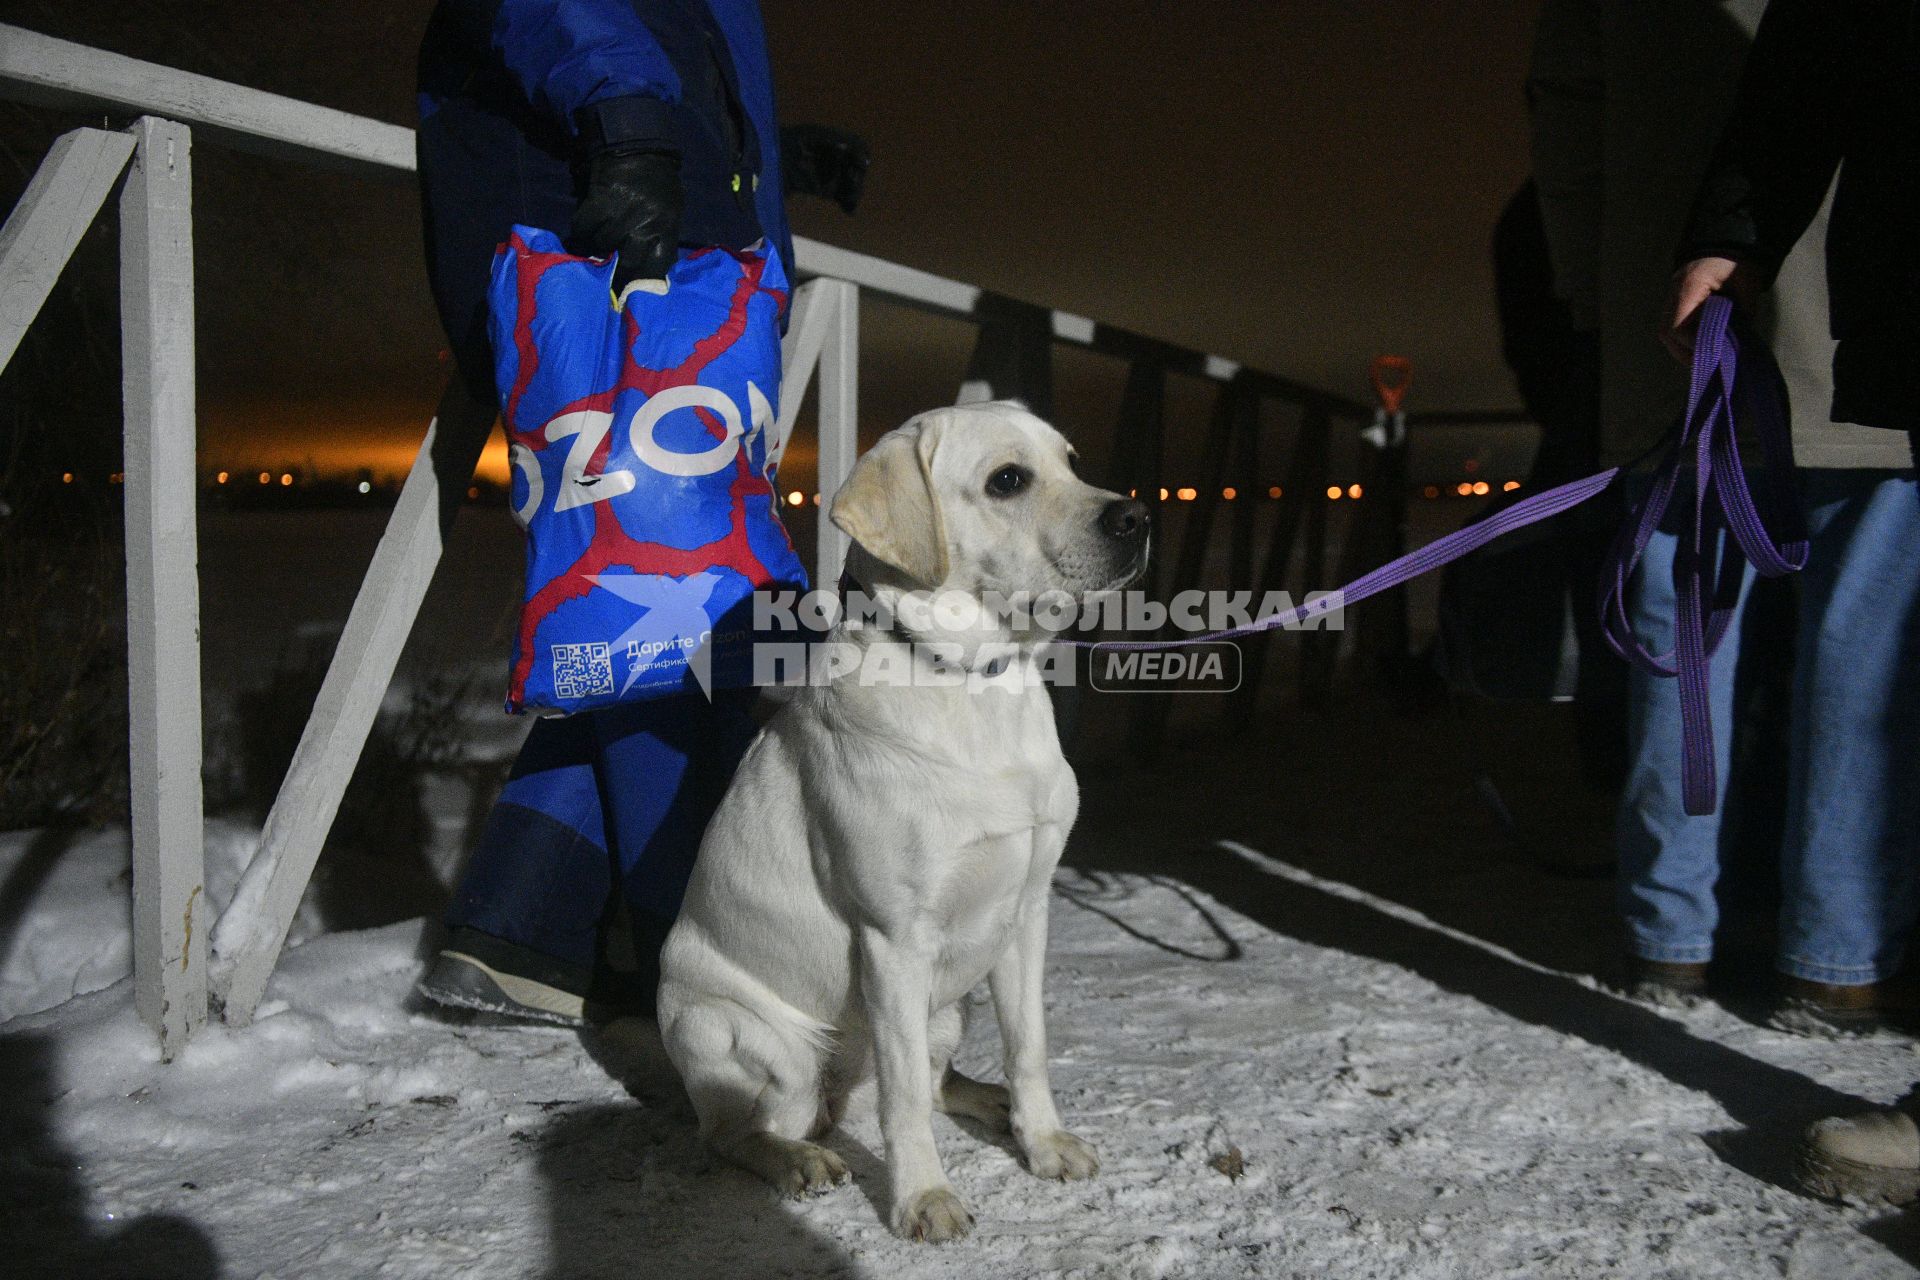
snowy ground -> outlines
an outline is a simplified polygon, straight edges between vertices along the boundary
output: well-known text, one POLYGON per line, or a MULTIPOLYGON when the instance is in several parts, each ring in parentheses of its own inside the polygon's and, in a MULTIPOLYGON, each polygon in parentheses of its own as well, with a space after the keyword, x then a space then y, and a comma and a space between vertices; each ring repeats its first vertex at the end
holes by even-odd
MULTIPOLYGON (((1506 974, 1501 1000, 1481 1000, 1401 966, 1264 927, 1182 883, 1163 877, 1063 870, 1055 899, 1050 995, 1057 1086, 1068 1122, 1100 1148, 1105 1167, 1091 1184, 1043 1184, 1023 1173, 1000 1139, 935 1118, 948 1171, 980 1222, 968 1241, 937 1248, 900 1243, 881 1226, 879 1144, 869 1091, 835 1142, 857 1175, 854 1185, 807 1203, 784 1202, 699 1151, 687 1111, 633 1026, 597 1035, 441 1021, 411 1003, 422 933, 418 923, 317 937, 289 953, 252 1028, 209 1028, 177 1063, 160 1066, 123 982, 7 1023, 0 1035, 10 1252, 35 1274, 297 1276, 868 1276, 1835 1277, 1908 1275, 1918 1241, 1906 1219, 1811 1201, 1785 1187, 1784 1141, 1805 1115, 1892 1098, 1920 1072, 1920 1057, 1893 1037, 1839 1046, 1783 1037, 1714 1007, 1672 1019, 1653 1014, 1365 893, 1226 843, 1194 875, 1258 880, 1307 919, 1361 918, 1471 969, 1506 974)), ((981 1017, 962 1058, 991 1075, 996 1035, 981 1017)))
MULTIPOLYGON (((633 1027, 596 1035, 440 1021, 410 1001, 423 941, 417 921, 350 933, 326 931, 434 908, 485 798, 453 777, 426 780, 432 832, 420 851, 327 857, 258 1023, 239 1032, 214 1025, 166 1067, 129 1009, 125 833, 0 834, 0 1164, 0 1264, 10 1274, 104 1277, 876 1277, 1498 1277, 1845 1278, 1916 1275, 1920 1218, 1822 1204, 1793 1190, 1789 1151, 1806 1121, 1890 1101, 1920 1077, 1920 1055, 1897 1037, 1841 1044, 1794 1040, 1763 1028, 1770 982, 1765 830, 1747 860, 1748 895, 1722 942, 1728 1005, 1668 1017, 1614 999, 1594 983, 1618 950, 1606 870, 1610 798, 1582 789, 1566 710, 1467 703, 1421 717, 1391 716, 1354 693, 1322 712, 1299 711, 1283 664, 1251 729, 1223 737, 1214 701, 1180 701, 1167 750, 1146 764, 1121 747, 1127 710, 1088 702, 1078 758, 1083 814, 1057 887, 1049 993, 1061 1108, 1105 1161, 1099 1180, 1070 1186, 1036 1183, 994 1138, 935 1119, 950 1174, 980 1221, 974 1237, 939 1249, 898 1243, 883 1227, 871 1096, 860 1098, 838 1143, 857 1181, 818 1201, 786 1203, 700 1153, 686 1108, 633 1027)), ((272 521, 243 514, 202 528, 214 746, 228 695, 265 674, 303 627, 338 627, 354 584, 328 569, 348 544, 370 551, 377 521, 272 521)), ((504 651, 475 621, 498 616, 513 529, 503 516, 464 522, 408 659, 431 671, 504 651)), ((222 820, 209 827, 208 896, 219 906, 253 843, 249 829, 222 820)), ((504 758, 516 725, 483 706, 475 750, 504 758)), ((979 1019, 964 1064, 993 1076, 994 1028, 979 1019)))

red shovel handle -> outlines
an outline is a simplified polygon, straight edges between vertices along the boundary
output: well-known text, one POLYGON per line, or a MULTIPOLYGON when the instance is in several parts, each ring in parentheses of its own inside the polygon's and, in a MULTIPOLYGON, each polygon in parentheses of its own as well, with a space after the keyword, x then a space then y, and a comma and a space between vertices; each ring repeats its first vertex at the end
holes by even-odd
POLYGON ((1374 358, 1370 365, 1370 378, 1382 407, 1390 413, 1398 413, 1411 382, 1412 365, 1410 360, 1402 356, 1382 355, 1374 358))

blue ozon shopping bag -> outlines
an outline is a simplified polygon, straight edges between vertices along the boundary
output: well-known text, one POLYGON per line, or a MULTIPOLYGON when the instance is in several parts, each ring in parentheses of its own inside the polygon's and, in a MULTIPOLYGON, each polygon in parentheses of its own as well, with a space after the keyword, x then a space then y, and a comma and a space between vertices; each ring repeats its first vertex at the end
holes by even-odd
POLYGON ((758 588, 805 590, 805 572, 779 519, 773 479, 784 441, 775 440, 782 316, 789 285, 776 252, 683 251, 662 292, 635 286, 617 303, 609 291, 615 263, 567 254, 553 233, 517 225, 495 257, 490 290, 490 329, 512 465, 511 502, 528 542, 526 595, 514 641, 507 708, 572 712, 678 692, 743 686, 752 682, 752 594, 758 588))

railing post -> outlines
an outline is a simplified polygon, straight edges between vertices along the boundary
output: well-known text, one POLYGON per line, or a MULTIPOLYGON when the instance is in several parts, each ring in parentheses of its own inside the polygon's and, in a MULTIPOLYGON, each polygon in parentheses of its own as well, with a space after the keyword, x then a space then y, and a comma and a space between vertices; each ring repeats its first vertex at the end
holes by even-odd
POLYGON ((815 587, 830 590, 839 580, 850 540, 828 517, 833 497, 851 472, 858 449, 859 287, 850 282, 838 280, 816 280, 831 308, 820 357, 819 440, 817 475, 821 504, 817 526, 815 587))
POLYGON ((980 329, 956 403, 963 404, 1013 398, 1023 401, 1034 413, 1044 418, 1052 417, 1052 313, 1050 309, 989 294, 981 297, 973 310, 980 329))
POLYGON ((1235 586, 1252 581, 1254 559, 1255 521, 1258 497, 1262 401, 1257 391, 1250 387, 1234 399, 1234 422, 1235 442, 1230 473, 1239 498, 1233 512, 1228 581, 1235 586))
POLYGON ((207 909, 204 894, 204 844, 195 471, 196 467, 195 362, 190 134, 184 125, 144 116, 131 128, 136 144, 121 201, 121 300, 123 348, 125 534, 127 571, 134 999, 141 1018, 158 1033, 162 1059, 172 1059, 207 1018, 207 909))
MULTIPOLYGON (((1311 477, 1305 495, 1305 546, 1302 578, 1303 592, 1329 589, 1327 554, 1329 503, 1319 491, 1329 477, 1331 418, 1322 407, 1311 409, 1303 423, 1302 449, 1310 449, 1311 477)), ((1300 656, 1300 700, 1302 707, 1323 708, 1331 701, 1333 683, 1343 632, 1316 628, 1302 633, 1300 656)))
MULTIPOLYGON (((1150 599, 1160 599, 1167 534, 1163 518, 1167 506, 1159 498, 1163 480, 1166 370, 1161 361, 1151 356, 1137 356, 1130 365, 1122 397, 1113 458, 1113 488, 1122 492, 1132 490, 1148 508, 1154 523, 1153 537, 1162 549, 1151 558, 1138 588, 1150 599)), ((1163 734, 1154 698, 1139 695, 1130 707, 1130 734, 1136 756, 1150 761, 1157 755, 1163 734)))
MULTIPOLYGON (((1404 419, 1396 416, 1381 425, 1379 431, 1362 433, 1365 506, 1353 506, 1337 578, 1347 582, 1398 557, 1405 552, 1405 501, 1408 447, 1404 419)), ((1406 590, 1389 592, 1360 603, 1345 614, 1346 625, 1355 631, 1355 653, 1366 660, 1371 678, 1398 678, 1408 653, 1410 631, 1406 590)))
MULTIPOLYGON (((1327 502, 1320 491, 1326 480, 1332 422, 1324 405, 1312 402, 1303 408, 1254 597, 1256 604, 1275 592, 1285 590, 1297 536, 1318 518, 1322 543, 1327 502)), ((1261 632, 1238 641, 1243 654, 1242 685, 1231 697, 1227 712, 1228 728, 1237 731, 1249 725, 1255 714, 1273 632, 1261 632)), ((1322 553, 1310 545, 1302 578, 1304 602, 1304 591, 1324 588, 1325 584, 1317 579, 1322 553)), ((1302 653, 1302 702, 1308 701, 1304 672, 1307 659, 1302 653)), ((1304 643, 1317 633, 1309 632, 1301 637, 1304 643)))
MULTIPOLYGON (((1202 585, 1214 524, 1230 469, 1236 459, 1244 461, 1244 449, 1236 445, 1236 433, 1257 430, 1258 397, 1249 379, 1241 372, 1219 386, 1211 415, 1205 452, 1209 472, 1188 512, 1168 593, 1169 600, 1202 585)), ((1174 701, 1170 692, 1136 692, 1135 732, 1150 749, 1163 739, 1174 701)), ((1162 559, 1173 553, 1168 531, 1163 528, 1155 535, 1160 539, 1162 559)), ((1236 575, 1229 580, 1233 586, 1245 578, 1236 575)), ((1250 502, 1242 502, 1240 510, 1250 509, 1250 502)))
POLYGON ((1164 505, 1160 493, 1163 483, 1165 369, 1157 359, 1139 356, 1130 363, 1121 401, 1111 472, 1113 489, 1124 491, 1135 490, 1139 500, 1146 504, 1153 520, 1153 537, 1162 549, 1149 563, 1142 589, 1157 595, 1165 549, 1166 531, 1162 518, 1164 505))

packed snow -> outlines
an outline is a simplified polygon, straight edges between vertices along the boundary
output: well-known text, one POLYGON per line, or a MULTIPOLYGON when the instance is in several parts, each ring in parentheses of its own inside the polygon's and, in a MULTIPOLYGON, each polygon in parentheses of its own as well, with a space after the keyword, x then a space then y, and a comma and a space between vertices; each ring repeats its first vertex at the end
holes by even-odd
MULTIPOLYGON (((426 943, 421 922, 315 936, 289 951, 251 1027, 209 1026, 169 1065, 134 1015, 125 969, 124 886, 105 838, 50 883, 60 916, 15 939, 4 972, 9 1009, 61 1001, 0 1026, 10 1260, 41 1274, 172 1276, 1173 1277, 1858 1277, 1911 1275, 1917 1235, 1904 1216, 1817 1202, 1789 1189, 1787 1144, 1808 1113, 1862 1108, 1900 1095, 1920 1070, 1910 1042, 1889 1036, 1844 1043, 1793 1040, 1713 1007, 1660 1015, 1264 853, 1220 844, 1215 872, 1267 879, 1314 917, 1359 912, 1383 929, 1504 977, 1506 996, 1486 1001, 1391 962, 1289 937, 1172 878, 1062 870, 1055 889, 1049 989, 1055 1080, 1064 1116, 1103 1156, 1094 1182, 1056 1185, 1025 1174, 1004 1137, 935 1117, 949 1176, 979 1220, 973 1236, 949 1246, 910 1245, 888 1234, 871 1087, 833 1139, 856 1181, 816 1200, 786 1201, 701 1151, 685 1104, 640 1021, 588 1033, 439 1018, 411 995, 426 943)), ((996 1076, 996 1032, 983 1006, 961 1057, 973 1073, 996 1076)))

